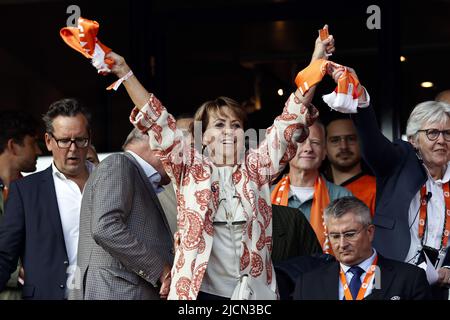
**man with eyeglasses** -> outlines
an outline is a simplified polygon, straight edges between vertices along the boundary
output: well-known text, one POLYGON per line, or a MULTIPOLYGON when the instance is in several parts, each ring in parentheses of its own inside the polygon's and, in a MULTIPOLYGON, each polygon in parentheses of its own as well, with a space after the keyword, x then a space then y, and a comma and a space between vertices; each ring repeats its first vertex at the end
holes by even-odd
POLYGON ((336 184, 344 187, 351 191, 354 196, 361 200, 370 208, 372 215, 375 213, 376 187, 376 181, 375 177, 364 172, 362 168, 360 147, 357 133, 352 121, 350 118, 336 118, 328 123, 326 127, 326 141, 327 157, 329 161, 329 165, 324 171, 325 176, 332 182, 336 184))
MULTIPOLYGON (((413 109, 407 122, 406 133, 408 141, 398 140, 391 142, 383 135, 378 126, 374 110, 368 103, 368 93, 362 85, 358 90, 363 92, 359 99, 360 104, 369 106, 357 108, 357 113, 352 115, 361 143, 364 159, 375 174, 377 182, 377 202, 374 223, 376 230, 373 246, 382 254, 389 258, 422 266, 430 271, 437 270, 437 282, 430 276, 429 280, 433 285, 433 298, 448 300, 448 288, 450 284, 450 256, 449 252, 450 218, 450 169, 449 165, 450 147, 450 105, 444 102, 429 101, 418 104, 413 109)), ((337 82, 343 71, 335 69, 332 77, 337 82)), ((355 70, 347 69, 356 77, 355 70)))
POLYGON ((301 274, 297 281, 294 296, 296 300, 421 300, 430 298, 430 290, 424 270, 412 265, 385 258, 371 247, 375 231, 375 228, 371 221, 370 209, 361 201, 354 197, 343 197, 332 202, 325 210, 324 217, 329 239, 335 256, 336 261, 324 265, 312 271, 301 274))
POLYGON ((53 163, 48 169, 31 175, 12 183, 10 187, 8 202, 6 203, 4 219, 0 227, 0 290, 3 289, 11 271, 15 268, 20 256, 24 269, 24 283, 22 294, 24 299, 67 299, 68 288, 72 283, 72 278, 76 276, 76 263, 81 200, 83 188, 94 166, 85 160, 90 142, 90 115, 75 99, 62 99, 52 104, 43 118, 46 127, 45 140, 47 148, 53 155, 53 163))

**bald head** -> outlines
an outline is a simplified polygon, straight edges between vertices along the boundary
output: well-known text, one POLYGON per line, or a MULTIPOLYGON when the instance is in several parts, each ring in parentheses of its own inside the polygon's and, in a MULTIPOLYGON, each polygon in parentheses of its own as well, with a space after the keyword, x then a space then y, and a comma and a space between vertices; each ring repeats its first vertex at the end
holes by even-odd
POLYGON ((444 102, 450 104, 450 89, 441 92, 436 96, 435 100, 437 101, 444 102))

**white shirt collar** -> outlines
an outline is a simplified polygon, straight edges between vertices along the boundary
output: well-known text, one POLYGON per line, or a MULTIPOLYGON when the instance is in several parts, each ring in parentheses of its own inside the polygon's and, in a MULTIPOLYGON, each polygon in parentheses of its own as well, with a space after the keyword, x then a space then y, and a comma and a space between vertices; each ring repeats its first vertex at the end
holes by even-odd
POLYGON ((447 165, 446 169, 443 175, 442 179, 434 180, 431 176, 429 171, 427 167, 424 165, 426 173, 427 173, 428 179, 432 182, 439 184, 444 184, 450 181, 450 162, 448 162, 447 165))
MULTIPOLYGON (((53 176, 59 179, 64 180, 68 180, 68 179, 56 166, 53 160, 52 162, 52 170, 53 176)), ((91 163, 92 162, 86 160, 85 163, 87 169, 89 174, 90 175, 95 168, 95 165, 91 163)))
MULTIPOLYGON (((373 254, 367 259, 363 261, 359 264, 356 266, 358 266, 364 270, 367 274, 367 272, 372 264, 377 254, 376 250, 373 247, 373 254)), ((340 264, 340 265, 342 269, 346 274, 351 267, 352 266, 347 266, 341 263, 340 264)))
POLYGON ((132 151, 128 150, 125 151, 134 157, 132 158, 134 158, 138 163, 143 170, 145 174, 149 180, 154 189, 156 193, 162 192, 164 189, 160 184, 161 178, 162 178, 159 172, 146 161, 143 159, 138 155, 132 151))

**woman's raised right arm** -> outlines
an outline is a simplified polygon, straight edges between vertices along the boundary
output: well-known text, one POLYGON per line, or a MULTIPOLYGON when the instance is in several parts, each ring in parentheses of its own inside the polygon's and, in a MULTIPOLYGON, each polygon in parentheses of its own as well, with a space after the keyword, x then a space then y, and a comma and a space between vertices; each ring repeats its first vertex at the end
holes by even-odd
MULTIPOLYGON (((140 109, 149 101, 151 94, 144 88, 134 74, 125 81, 123 83, 129 95, 136 107, 140 109)), ((114 64, 111 69, 114 74, 119 78, 126 76, 131 70, 123 57, 111 51, 106 57, 114 60, 114 64)))
MULTIPOLYGON (((141 131, 148 134, 150 147, 154 150, 163 163, 166 171, 176 186, 180 183, 185 154, 182 152, 184 148, 184 137, 181 131, 176 129, 176 121, 173 117, 155 96, 144 88, 135 75, 131 75, 123 83, 131 99, 136 107, 131 111, 130 120, 133 125, 141 131)), ((131 71, 124 58, 113 52, 111 52, 106 56, 114 60, 114 64, 111 69, 114 74, 120 78, 128 75, 131 71)))

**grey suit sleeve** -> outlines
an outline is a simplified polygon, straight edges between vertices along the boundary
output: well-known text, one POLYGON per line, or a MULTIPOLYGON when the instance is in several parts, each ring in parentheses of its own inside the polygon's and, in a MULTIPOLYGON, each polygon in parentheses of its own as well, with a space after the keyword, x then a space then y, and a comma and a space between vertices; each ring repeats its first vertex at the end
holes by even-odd
POLYGON ((93 183, 92 201, 93 205, 92 226, 92 235, 96 243, 109 253, 120 261, 127 269, 134 272, 155 286, 162 272, 165 261, 163 257, 158 254, 159 250, 159 246, 155 242, 155 248, 151 248, 140 240, 138 234, 134 234, 127 226, 126 222, 133 206, 134 182, 136 170, 128 161, 122 157, 116 157, 112 166, 97 167, 96 177, 93 183))

